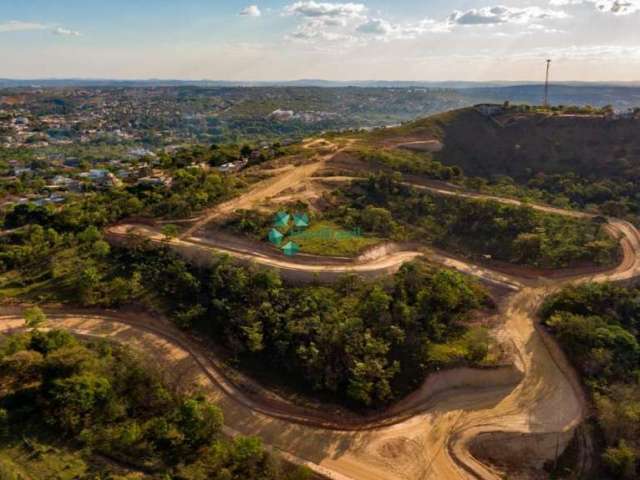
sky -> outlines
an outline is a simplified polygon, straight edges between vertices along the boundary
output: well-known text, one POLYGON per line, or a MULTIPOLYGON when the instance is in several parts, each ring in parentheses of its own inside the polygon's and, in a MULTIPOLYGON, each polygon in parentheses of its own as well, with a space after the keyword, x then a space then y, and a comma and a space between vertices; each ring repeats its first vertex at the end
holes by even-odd
POLYGON ((0 78, 81 78, 267 81, 306 79, 346 80, 481 81, 497 80, 520 81, 544 80, 545 59, 552 59, 552 81, 640 81, 640 0, 496 0, 356 0, 344 2, 303 0, 7 0, 0 2, 0 78))

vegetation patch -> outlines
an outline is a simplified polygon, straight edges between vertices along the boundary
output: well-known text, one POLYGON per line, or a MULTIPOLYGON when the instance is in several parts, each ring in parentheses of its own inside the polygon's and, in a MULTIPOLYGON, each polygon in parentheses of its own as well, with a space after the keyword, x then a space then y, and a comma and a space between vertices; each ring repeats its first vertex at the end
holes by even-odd
POLYGON ((568 357, 581 373, 595 405, 596 420, 601 442, 601 471, 595 473, 594 478, 636 479, 640 470, 640 289, 619 287, 612 284, 585 284, 566 288, 559 293, 547 299, 541 310, 543 321, 560 342, 568 357))
POLYGON ((465 352, 471 345, 464 342, 457 344, 462 356, 432 362, 429 358, 430 345, 458 341, 467 331, 471 313, 476 309, 491 307, 491 301, 479 284, 462 274, 417 262, 405 264, 395 276, 370 284, 350 275, 334 286, 314 286, 294 287, 283 284, 276 271, 238 266, 228 258, 220 257, 211 268, 193 268, 169 250, 141 246, 134 249, 118 250, 112 260, 128 270, 128 275, 140 274, 147 289, 162 298, 171 315, 182 328, 195 328, 225 346, 231 356, 243 365, 260 364, 260 370, 276 370, 287 374, 282 376, 291 387, 332 396, 334 400, 356 408, 383 406, 404 395, 420 384, 428 372, 438 367, 482 362, 485 358, 477 352, 492 349, 488 338, 478 337, 475 353, 465 352))
POLYGON ((367 180, 354 181, 350 186, 341 190, 335 200, 335 208, 328 210, 336 221, 347 227, 360 226, 364 232, 386 238, 425 241, 447 250, 481 258, 489 258, 519 264, 551 268, 568 267, 579 263, 610 264, 617 258, 618 250, 617 240, 609 236, 598 221, 590 221, 537 211, 530 207, 505 204, 495 201, 439 195, 402 184, 398 176, 386 174, 371 175, 367 180))
MULTIPOLYGON (((182 328, 195 328, 208 334, 242 365, 258 364, 287 373, 285 377, 292 387, 333 396, 335 400, 359 408, 385 405, 416 387, 428 372, 437 366, 427 359, 428 346, 433 343, 447 343, 465 334, 471 311, 491 304, 479 285, 461 274, 417 264, 406 265, 396 277, 373 283, 364 283, 356 278, 349 278, 333 287, 287 287, 274 272, 241 267, 222 257, 210 268, 202 269, 189 265, 167 247, 155 248, 142 241, 126 249, 110 247, 94 225, 78 231, 60 223, 63 212, 55 212, 41 225, 30 224, 0 239, 0 259, 3 270, 0 280, 0 292, 19 300, 58 302, 87 306, 113 307, 134 302, 150 305, 165 310, 182 328)), ((465 362, 473 363, 477 359, 463 355, 465 362)), ((454 358, 451 364, 459 364, 460 358, 454 358)))
POLYGON ((375 169, 382 167, 399 172, 423 175, 430 178, 447 181, 452 181, 462 177, 462 170, 457 166, 447 166, 434 159, 433 154, 429 153, 416 153, 404 150, 394 149, 384 149, 368 146, 365 142, 349 150, 357 154, 360 159, 366 161, 375 169))
POLYGON ((284 245, 291 241, 296 243, 300 248, 300 252, 310 254, 324 256, 355 257, 366 249, 383 241, 382 239, 370 234, 366 235, 357 227, 346 229, 335 222, 323 219, 322 213, 313 214, 309 222, 309 226, 304 228, 295 228, 294 223, 276 227, 282 238, 278 237, 278 243, 269 237, 274 225, 274 214, 261 212, 253 210, 240 210, 227 220, 223 228, 259 241, 269 242, 278 246, 284 245))
POLYGON ((444 143, 444 149, 434 153, 406 155, 386 152, 378 154, 382 161, 398 171, 424 174, 431 178, 441 178, 438 168, 434 170, 433 165, 443 165, 464 173, 466 179, 457 174, 452 180, 463 182, 469 187, 502 195, 515 196, 571 208, 587 209, 618 217, 626 217, 637 223, 640 212, 640 200, 636 194, 640 186, 640 142, 637 133, 637 120, 615 120, 610 117, 611 108, 595 109, 588 107, 554 107, 551 112, 518 106, 514 106, 498 119, 485 117, 471 107, 439 114, 394 128, 384 129, 362 136, 361 143, 365 145, 389 143, 398 138, 436 139, 444 143))
POLYGON ((223 419, 220 409, 200 396, 185 396, 168 388, 157 373, 142 366, 144 361, 129 350, 104 342, 83 343, 64 331, 52 330, 45 333, 37 331, 3 337, 0 347, 0 474, 3 479, 33 478, 37 479, 118 478, 175 478, 187 480, 212 479, 298 480, 310 477, 309 472, 283 464, 264 450, 259 439, 246 436, 227 441, 221 434, 223 419))
POLYGON ((359 229, 347 230, 335 223, 330 221, 316 221, 311 224, 310 227, 302 231, 292 233, 285 237, 285 241, 289 240, 294 242, 300 246, 300 251, 304 253, 327 256, 350 257, 355 257, 367 248, 380 243, 382 240, 372 236, 365 237, 359 229))

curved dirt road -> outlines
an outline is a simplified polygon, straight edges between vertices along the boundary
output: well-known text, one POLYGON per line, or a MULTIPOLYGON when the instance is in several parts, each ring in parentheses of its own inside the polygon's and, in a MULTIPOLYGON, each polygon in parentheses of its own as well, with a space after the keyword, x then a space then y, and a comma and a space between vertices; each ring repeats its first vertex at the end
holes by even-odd
MULTIPOLYGON (((440 388, 432 389, 434 382, 429 378, 426 386, 376 418, 338 420, 329 412, 308 411, 267 393, 239 387, 228 379, 206 350, 167 324, 151 319, 138 320, 117 316, 64 313, 52 315, 52 325, 65 327, 79 334, 112 338, 143 350, 185 386, 198 386, 223 408, 229 432, 258 435, 293 461, 307 463, 318 472, 337 480, 390 480, 500 478, 501 473, 484 461, 488 457, 499 463, 517 459, 520 467, 538 468, 562 451, 585 416, 586 403, 575 375, 557 346, 536 325, 535 314, 543 298, 569 282, 623 280, 640 275, 640 233, 628 222, 611 220, 608 228, 620 237, 624 256, 619 266, 607 272, 552 281, 521 279, 440 255, 434 260, 496 283, 506 283, 514 292, 500 309, 506 321, 497 333, 499 339, 514 346, 517 375, 512 372, 453 371, 438 374, 435 382, 440 388)), ((280 256, 259 256, 227 248, 229 255, 284 269, 317 273, 349 271, 386 273, 422 253, 415 250, 402 251, 353 265, 302 265, 280 256)), ((225 246, 198 244, 199 240, 191 235, 171 242, 179 251, 200 250, 203 255, 213 249, 225 251, 225 246)), ((18 315, 3 315, 0 329, 9 330, 23 324, 18 315)), ((163 242, 156 230, 134 226, 135 232, 163 242)), ((121 227, 112 234, 125 235, 131 226, 121 227)), ((576 212, 551 209, 556 213, 575 216, 576 212)), ((446 190, 443 194, 477 195, 446 190)))

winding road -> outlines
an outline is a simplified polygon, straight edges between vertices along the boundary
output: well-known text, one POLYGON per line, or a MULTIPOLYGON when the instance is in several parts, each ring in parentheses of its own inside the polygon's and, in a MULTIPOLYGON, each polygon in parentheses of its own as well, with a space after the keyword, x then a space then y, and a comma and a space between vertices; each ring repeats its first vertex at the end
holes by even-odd
MULTIPOLYGON (((50 324, 83 335, 111 338, 143 351, 183 387, 201 389, 223 409, 228 434, 257 435, 291 461, 309 466, 318 473, 335 480, 414 480, 501 479, 509 465, 517 465, 519 473, 508 478, 534 478, 545 461, 552 461, 562 452, 585 418, 588 405, 574 372, 555 343, 537 324, 536 313, 544 297, 573 282, 626 280, 640 276, 640 232, 628 222, 610 218, 607 227, 612 235, 619 236, 623 254, 620 265, 608 271, 555 279, 545 278, 533 279, 502 273, 439 253, 429 253, 432 260, 502 286, 511 292, 498 308, 504 320, 494 334, 503 344, 513 345, 513 366, 482 370, 456 369, 431 375, 420 389, 382 413, 371 417, 341 416, 330 409, 297 406, 224 368, 201 342, 180 332, 167 321, 144 314, 137 315, 112 312, 50 311, 50 324)), ((193 260, 207 261, 212 251, 224 252, 240 260, 272 267, 298 280, 323 278, 329 281, 348 271, 369 276, 388 275, 407 261, 426 253, 412 245, 391 245, 352 261, 341 259, 323 262, 321 258, 287 258, 276 252, 251 250, 251 245, 231 243, 222 239, 198 236, 200 229, 213 219, 278 194, 296 181, 317 173, 331 157, 327 155, 318 162, 295 167, 279 179, 259 182, 249 194, 230 201, 205 215, 181 236, 169 241, 156 228, 139 224, 117 225, 108 230, 113 241, 125 241, 131 233, 168 244, 193 260)), ((0 331, 11 331, 24 326, 18 309, 0 316, 0 331)), ((489 198, 440 186, 420 185, 439 194, 489 198)), ((589 459, 589 438, 581 437, 581 462, 586 469, 589 459)), ((532 204, 534 208, 565 215, 590 215, 532 204)), ((500 202, 518 203, 512 199, 493 198, 500 202)))

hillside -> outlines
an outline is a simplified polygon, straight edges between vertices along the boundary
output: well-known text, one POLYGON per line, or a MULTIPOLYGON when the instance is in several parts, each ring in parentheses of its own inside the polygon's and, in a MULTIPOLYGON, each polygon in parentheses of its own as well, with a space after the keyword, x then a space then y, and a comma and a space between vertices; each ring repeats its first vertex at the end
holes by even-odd
POLYGON ((539 172, 550 173, 574 172, 586 176, 634 178, 640 176, 640 123, 636 120, 612 120, 599 116, 548 115, 540 113, 510 113, 491 118, 482 115, 474 109, 468 108, 437 115, 386 131, 383 136, 387 139, 395 136, 417 140, 439 139, 445 147, 439 152, 434 153, 434 159, 448 165, 456 165, 462 168, 467 175, 490 176, 495 175, 508 175, 521 180, 539 172))

